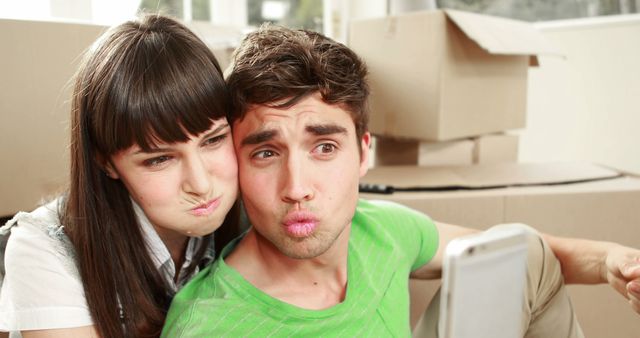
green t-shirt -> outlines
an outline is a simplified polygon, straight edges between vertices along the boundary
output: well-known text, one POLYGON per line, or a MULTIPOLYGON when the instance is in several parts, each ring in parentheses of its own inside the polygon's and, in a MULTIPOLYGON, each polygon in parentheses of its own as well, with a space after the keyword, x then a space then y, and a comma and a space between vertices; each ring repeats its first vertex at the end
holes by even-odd
MULTIPOLYGON (((246 281, 238 272, 226 265, 223 259, 219 259, 200 273, 179 292, 174 299, 168 314, 162 337, 317 337, 410 336, 408 279, 410 272, 426 264, 434 255, 438 246, 438 234, 434 223, 421 213, 390 202, 360 200, 353 219, 348 255, 347 277, 348 283, 345 301, 325 310, 311 310, 299 308, 269 296, 246 281)), ((236 244, 232 243, 222 251, 222 257, 227 256, 236 244)))

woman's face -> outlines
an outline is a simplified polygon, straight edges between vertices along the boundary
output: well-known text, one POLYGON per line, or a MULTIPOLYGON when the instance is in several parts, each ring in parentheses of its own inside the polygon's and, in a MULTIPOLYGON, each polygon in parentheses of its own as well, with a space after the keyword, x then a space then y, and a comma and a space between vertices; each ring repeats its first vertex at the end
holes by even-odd
POLYGON ((107 167, 107 172, 111 178, 120 179, 124 184, 132 197, 144 211, 162 239, 166 239, 181 235, 192 236, 201 236, 211 233, 219 227, 235 201, 238 193, 237 172, 237 165, 231 137, 231 130, 225 118, 214 121, 210 129, 196 136, 191 136, 187 142, 168 144, 160 143, 149 152, 142 151, 139 146, 135 145, 112 156, 107 167))

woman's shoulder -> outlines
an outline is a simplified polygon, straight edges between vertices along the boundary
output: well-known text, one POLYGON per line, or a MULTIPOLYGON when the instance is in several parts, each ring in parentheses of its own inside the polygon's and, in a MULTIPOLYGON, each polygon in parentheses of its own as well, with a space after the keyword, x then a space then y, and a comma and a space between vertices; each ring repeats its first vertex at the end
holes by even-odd
POLYGON ((4 260, 6 271, 0 295, 0 329, 17 330, 25 330, 46 329, 56 327, 73 327, 91 325, 92 321, 86 303, 81 279, 78 272, 72 247, 60 224, 59 209, 59 199, 30 212, 19 213, 9 222, 2 229, 9 234, 4 260))
POLYGON ((60 221, 60 207, 61 199, 59 198, 29 212, 19 212, 0 229, 0 235, 9 235, 4 255, 6 270, 13 262, 21 266, 21 261, 35 257, 43 259, 54 258, 62 262, 66 270, 73 275, 77 275, 77 269, 75 265, 75 253, 71 243, 64 231, 64 227, 60 221))
POLYGON ((26 231, 37 232, 45 232, 57 235, 53 237, 58 237, 59 233, 63 232, 59 214, 60 214, 59 210, 62 202, 60 197, 45 204, 30 212, 21 211, 14 215, 4 226, 0 227, 0 235, 4 235, 10 233, 15 228, 19 226, 24 226, 30 229, 26 231))

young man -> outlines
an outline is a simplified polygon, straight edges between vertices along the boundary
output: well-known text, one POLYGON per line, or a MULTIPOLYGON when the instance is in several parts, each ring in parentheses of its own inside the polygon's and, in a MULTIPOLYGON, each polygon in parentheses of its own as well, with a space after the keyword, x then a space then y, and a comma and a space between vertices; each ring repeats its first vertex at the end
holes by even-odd
MULTIPOLYGON (((368 96, 365 65, 348 48, 316 33, 267 26, 248 36, 237 51, 234 68, 228 79, 234 102, 232 121, 242 197, 252 227, 245 236, 225 248, 220 259, 197 277, 175 297, 162 335, 168 337, 235 336, 410 336, 408 278, 439 278, 441 269, 443 249, 450 240, 474 230, 434 222, 416 211, 389 202, 369 202, 358 199, 358 179, 366 173, 371 136, 367 131, 366 101, 368 96)), ((522 318, 527 337, 582 337, 564 289, 563 276, 567 282, 610 283, 621 293, 631 298, 633 309, 640 312, 640 252, 614 244, 547 237, 548 243, 531 229, 528 291, 522 318)))

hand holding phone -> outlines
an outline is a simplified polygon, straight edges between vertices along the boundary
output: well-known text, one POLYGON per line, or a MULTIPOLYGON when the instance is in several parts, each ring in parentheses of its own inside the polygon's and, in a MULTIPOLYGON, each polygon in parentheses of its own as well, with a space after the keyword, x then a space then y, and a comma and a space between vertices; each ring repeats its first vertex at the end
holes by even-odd
POLYGON ((446 248, 443 269, 439 326, 439 338, 512 338, 521 336, 523 331, 521 318, 525 291, 527 255, 526 231, 513 227, 490 229, 492 230, 452 240, 446 248))

